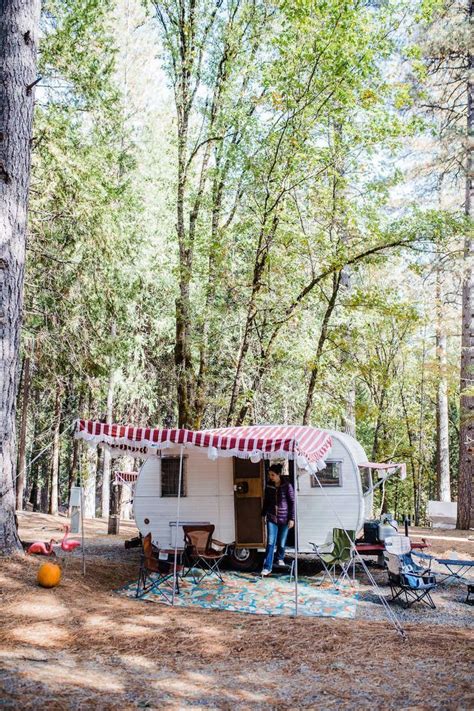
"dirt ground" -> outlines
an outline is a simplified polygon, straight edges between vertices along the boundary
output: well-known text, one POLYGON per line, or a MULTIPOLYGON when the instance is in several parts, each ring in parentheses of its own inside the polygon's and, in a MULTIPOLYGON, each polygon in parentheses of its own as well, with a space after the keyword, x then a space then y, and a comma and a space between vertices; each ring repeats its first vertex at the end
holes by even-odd
MULTIPOLYGON (((116 596, 113 590, 137 577, 138 551, 123 549, 123 540, 136 534, 132 524, 122 524, 121 536, 106 536, 106 521, 97 520, 86 523, 87 568, 84 578, 80 554, 64 555, 62 583, 52 591, 37 587, 36 572, 43 558, 28 556, 0 561, 0 707, 19 709, 127 709, 144 708, 285 709, 304 708, 327 709, 473 709, 474 609, 462 603, 443 613, 440 624, 421 614, 403 620, 409 641, 402 642, 373 602, 374 619, 366 614, 354 620, 311 618, 263 617, 211 610, 175 609, 116 596)), ((20 515, 20 533, 25 541, 48 540, 66 519, 30 513, 20 515)), ((474 544, 465 532, 416 531, 417 536, 427 535, 433 552, 452 550, 473 558, 474 544)))

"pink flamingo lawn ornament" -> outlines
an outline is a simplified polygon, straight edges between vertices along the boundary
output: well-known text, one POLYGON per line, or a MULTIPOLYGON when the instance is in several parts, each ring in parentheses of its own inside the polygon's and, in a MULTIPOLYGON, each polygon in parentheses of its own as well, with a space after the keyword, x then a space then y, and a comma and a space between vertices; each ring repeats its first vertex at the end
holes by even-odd
POLYGON ((58 541, 52 538, 49 543, 36 541, 29 546, 27 550, 27 554, 36 554, 48 556, 55 556, 56 554, 53 548, 53 543, 58 544, 58 541))
POLYGON ((69 525, 65 525, 64 528, 65 531, 64 536, 61 542, 61 548, 63 551, 70 552, 74 550, 81 545, 80 541, 75 539, 67 540, 69 533, 70 528, 69 525))

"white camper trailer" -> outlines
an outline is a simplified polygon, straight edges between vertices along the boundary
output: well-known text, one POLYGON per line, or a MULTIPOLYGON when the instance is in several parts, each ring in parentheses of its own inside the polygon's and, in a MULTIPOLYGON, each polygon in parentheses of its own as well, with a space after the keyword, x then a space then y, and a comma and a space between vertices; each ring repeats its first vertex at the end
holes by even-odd
MULTIPOLYGON (((151 532, 154 541, 162 548, 174 548, 184 543, 183 525, 211 523, 215 525, 215 537, 230 545, 233 566, 244 570, 254 568, 265 547, 265 528, 261 513, 269 461, 281 459, 287 460, 288 474, 294 486, 297 504, 298 553, 309 553, 313 551, 311 543, 320 544, 332 541, 333 527, 358 531, 372 514, 374 484, 372 470, 383 471, 381 482, 403 465, 369 463, 362 447, 355 439, 344 433, 304 426, 276 425, 227 428, 197 432, 176 429, 168 430, 112 425, 80 420, 74 435, 94 445, 100 444, 119 454, 124 452, 145 460, 139 472, 134 495, 134 515, 138 529, 144 536, 151 532)), ((292 528, 287 539, 287 549, 293 549, 295 532, 292 528)))
MULTIPOLYGON (((206 450, 190 449, 185 452, 183 462, 179 526, 177 530, 177 504, 179 469, 179 447, 164 449, 159 456, 150 458, 144 462, 139 473, 134 498, 134 514, 137 526, 143 536, 151 532, 152 538, 165 548, 174 548, 175 544, 182 545, 184 535, 181 525, 211 523, 216 526, 215 537, 231 545, 232 566, 242 570, 253 569, 265 547, 265 529, 261 515, 263 496, 269 460, 262 460, 258 463, 235 457, 209 460, 206 450)), ((318 544, 331 541, 333 528, 342 528, 359 531, 365 520, 372 516, 373 488, 370 468, 361 466, 368 463, 363 447, 353 438, 343 433, 327 431, 332 440, 332 446, 327 456, 324 468, 313 474, 297 469, 299 553, 308 553, 314 550, 310 542, 318 544)), ((289 478, 294 482, 294 461, 288 461, 289 478)), ((290 552, 294 544, 294 536, 290 530, 287 547, 290 552)))

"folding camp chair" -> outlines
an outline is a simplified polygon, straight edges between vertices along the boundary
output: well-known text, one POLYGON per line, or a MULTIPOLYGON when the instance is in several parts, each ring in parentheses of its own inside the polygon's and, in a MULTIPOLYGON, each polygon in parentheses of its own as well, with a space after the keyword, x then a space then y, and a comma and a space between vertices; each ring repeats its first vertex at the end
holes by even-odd
POLYGON ((219 567, 223 559, 227 553, 227 544, 221 542, 212 538, 215 528, 213 524, 195 525, 183 525, 185 547, 184 552, 184 561, 188 568, 183 577, 191 574, 195 583, 199 582, 197 581, 194 571, 196 566, 200 566, 203 571, 203 577, 209 576, 215 574, 221 582, 224 582, 219 567))
POLYGON ((444 583, 451 579, 468 584, 470 582, 468 578, 466 578, 466 573, 474 571, 474 560, 454 559, 441 558, 417 551, 413 551, 413 554, 425 561, 429 562, 430 569, 433 561, 442 566, 448 571, 446 573, 437 579, 438 584, 444 583))
POLYGON ((327 575, 332 583, 336 583, 345 578, 350 582, 349 572, 350 568, 354 561, 355 539, 356 532, 352 530, 348 530, 337 528, 333 528, 333 539, 332 543, 320 545, 310 542, 313 547, 315 553, 322 564, 325 572, 323 578, 327 575), (341 571, 338 577, 336 575, 336 567, 339 567, 341 571), (322 549, 331 547, 331 551, 323 552, 322 549))
POLYGON ((399 599, 406 609, 416 602, 422 602, 432 609, 436 608, 431 596, 431 592, 436 586, 436 578, 429 568, 424 568, 416 564, 412 558, 410 539, 406 536, 394 535, 385 540, 384 558, 387 566, 389 582, 393 601, 399 599))
MULTIPOLYGON (((175 585, 175 592, 179 594, 179 590, 178 577, 174 583, 174 560, 161 560, 159 557, 159 552, 153 549, 151 533, 143 538, 143 550, 136 592, 136 597, 139 598, 150 592, 155 592, 161 595, 168 604, 172 602, 173 585, 175 585)), ((177 567, 177 572, 181 572, 183 567, 181 563, 177 567)))

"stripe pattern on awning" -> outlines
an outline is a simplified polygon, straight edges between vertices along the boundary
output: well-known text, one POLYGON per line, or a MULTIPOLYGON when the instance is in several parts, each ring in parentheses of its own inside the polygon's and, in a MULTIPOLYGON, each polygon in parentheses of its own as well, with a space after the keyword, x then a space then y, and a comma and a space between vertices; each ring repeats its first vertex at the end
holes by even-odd
POLYGON ((118 471, 114 471, 114 481, 121 483, 130 483, 134 484, 138 478, 138 472, 118 471))
POLYGON ((224 456, 236 456, 240 458, 250 458, 253 462, 263 459, 296 459, 299 468, 315 471, 324 467, 324 461, 332 446, 332 440, 328 431, 308 426, 280 425, 261 425, 197 431, 182 429, 169 429, 149 428, 102 423, 88 420, 79 420, 76 426, 75 437, 86 441, 94 445, 101 444, 134 456, 150 456, 165 448, 177 445, 188 447, 207 448, 210 459, 224 456))

